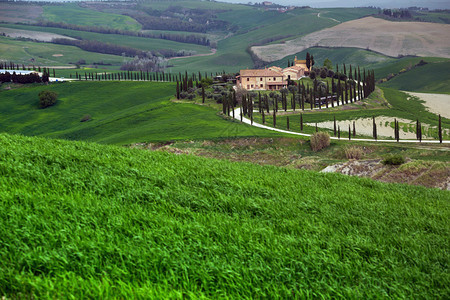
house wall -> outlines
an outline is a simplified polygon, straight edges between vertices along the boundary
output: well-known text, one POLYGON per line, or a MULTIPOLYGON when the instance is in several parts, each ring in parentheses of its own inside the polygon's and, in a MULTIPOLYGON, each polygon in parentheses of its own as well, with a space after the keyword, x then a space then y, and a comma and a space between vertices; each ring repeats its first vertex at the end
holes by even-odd
POLYGON ((272 83, 273 82, 280 82, 283 80, 283 76, 268 77, 264 76, 255 77, 253 76, 241 76, 240 82, 242 87, 245 89, 249 90, 256 89, 268 89, 268 84, 272 83))

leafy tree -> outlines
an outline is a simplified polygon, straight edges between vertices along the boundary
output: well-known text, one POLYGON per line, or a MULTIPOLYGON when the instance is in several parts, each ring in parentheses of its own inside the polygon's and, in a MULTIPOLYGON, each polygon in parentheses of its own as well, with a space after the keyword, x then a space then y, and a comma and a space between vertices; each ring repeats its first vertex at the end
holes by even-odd
POLYGON ((333 66, 331 60, 328 58, 327 57, 324 61, 323 66, 327 68, 328 70, 332 70, 333 66))
POLYGON ((42 91, 38 94, 39 98, 39 104, 40 108, 45 108, 53 105, 57 102, 57 98, 58 94, 52 91, 47 90, 43 90, 45 91, 42 91))

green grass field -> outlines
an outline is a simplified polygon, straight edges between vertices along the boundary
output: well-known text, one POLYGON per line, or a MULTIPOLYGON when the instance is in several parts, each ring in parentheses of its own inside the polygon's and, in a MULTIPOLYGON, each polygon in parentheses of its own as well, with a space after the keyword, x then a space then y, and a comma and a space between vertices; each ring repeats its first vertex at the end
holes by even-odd
MULTIPOLYGON (((73 64, 82 59, 83 59, 89 64, 96 62, 102 62, 106 64, 110 64, 115 66, 119 66, 124 62, 124 58, 121 56, 103 54, 85 51, 73 46, 58 45, 49 43, 41 43, 26 41, 15 40, 7 37, 0 37, 0 45, 1 59, 7 61, 12 61, 16 64, 54 66, 67 66, 71 63, 73 64), (34 61, 30 60, 34 57, 34 61)), ((127 60, 130 58, 125 58, 127 60)))
POLYGON ((448 71, 450 67, 450 62, 448 59, 447 61, 432 63, 416 68, 399 75, 381 85, 383 86, 400 90, 433 93, 443 93, 450 94, 450 78, 448 75, 448 71))
POLYGON ((273 167, 213 160, 189 156, 94 144, 0 134, 0 230, 0 294, 7 298, 292 298, 447 298, 450 280, 448 272, 449 192, 397 184, 384 184, 366 179, 273 167))
POLYGON ((71 30, 58 28, 44 27, 13 24, 5 24, 4 27, 21 29, 26 30, 38 31, 55 33, 85 40, 91 40, 131 47, 137 49, 148 51, 163 49, 170 49, 176 51, 183 50, 195 52, 196 54, 209 53, 210 51, 209 47, 194 44, 182 43, 161 39, 154 39, 139 37, 111 34, 104 34, 82 31, 71 30))
POLYGON ((35 135, 73 140, 85 140, 113 144, 126 144, 150 141, 163 141, 189 139, 221 138, 243 136, 276 136, 276 133, 242 124, 237 121, 228 121, 217 115, 217 110, 204 106, 171 102, 169 98, 175 93, 175 83, 123 82, 73 82, 41 86, 30 87, 7 91, 1 91, 0 112, 2 116, 0 120, 0 132, 17 133, 28 135, 35 135), (48 89, 59 93, 58 102, 55 106, 45 109, 38 109, 38 92, 48 89), (91 115, 93 121, 85 122, 80 122, 81 118, 87 114, 91 115))
POLYGON ((96 11, 81 7, 76 2, 57 6, 52 5, 44 6, 43 19, 53 22, 61 22, 71 24, 91 26, 97 26, 108 27, 116 29, 131 30, 140 30, 141 26, 138 22, 129 16, 107 13, 96 11))

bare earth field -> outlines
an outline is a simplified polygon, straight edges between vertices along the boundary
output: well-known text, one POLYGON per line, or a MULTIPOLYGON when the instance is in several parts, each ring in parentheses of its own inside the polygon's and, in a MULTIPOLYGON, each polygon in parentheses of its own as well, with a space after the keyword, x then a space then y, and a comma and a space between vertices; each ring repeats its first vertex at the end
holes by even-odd
POLYGON ((450 95, 446 94, 437 94, 423 93, 409 92, 405 92, 412 96, 417 97, 421 100, 425 101, 424 105, 431 113, 439 114, 443 117, 450 119, 450 95))
POLYGON ((0 2, 0 21, 5 22, 15 23, 19 22, 26 23, 33 23, 42 15, 43 11, 42 6, 26 4, 18 4, 12 3, 0 2))
POLYGON ((66 36, 53 33, 34 31, 24 30, 9 28, 0 27, 0 34, 4 33, 5 34, 10 37, 15 38, 27 38, 44 42, 49 42, 54 38, 62 38, 74 40, 74 38, 68 37, 66 36))
POLYGON ((396 57, 400 55, 407 55, 441 57, 450 58, 450 24, 443 24, 419 22, 394 22, 372 17, 361 18, 340 24, 336 26, 309 34, 303 37, 288 41, 282 44, 274 44, 263 46, 256 46, 251 48, 257 56, 266 61, 275 61, 315 46, 330 47, 352 47, 372 50, 389 56, 396 57))

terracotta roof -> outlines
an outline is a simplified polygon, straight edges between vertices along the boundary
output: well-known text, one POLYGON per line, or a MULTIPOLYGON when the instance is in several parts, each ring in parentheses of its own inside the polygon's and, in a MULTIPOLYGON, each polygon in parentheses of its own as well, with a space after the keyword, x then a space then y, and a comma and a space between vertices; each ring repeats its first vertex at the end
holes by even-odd
POLYGON ((282 73, 275 71, 267 69, 246 69, 244 70, 240 70, 240 76, 243 77, 243 76, 250 77, 277 77, 282 76, 282 73))

